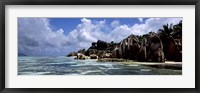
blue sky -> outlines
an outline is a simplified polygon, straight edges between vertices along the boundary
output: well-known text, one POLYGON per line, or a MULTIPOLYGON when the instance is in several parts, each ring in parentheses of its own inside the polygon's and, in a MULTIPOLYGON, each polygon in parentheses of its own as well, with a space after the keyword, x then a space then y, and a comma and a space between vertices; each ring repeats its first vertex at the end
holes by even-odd
POLYGON ((147 33, 151 31, 157 32, 159 30, 158 29, 162 28, 162 25, 169 23, 177 24, 183 18, 26 18, 20 17, 22 18, 18 18, 18 51, 19 53, 23 53, 30 56, 58 56, 65 55, 70 52, 85 48, 86 49, 90 47, 92 42, 96 42, 98 40, 103 40, 107 42, 112 42, 110 41, 119 42, 123 39, 132 34, 138 35, 142 35, 147 33))
MULTIPOLYGON (((51 25, 52 30, 55 31, 60 29, 61 27, 64 31, 65 36, 66 35, 71 31, 75 29, 78 24, 81 24, 81 19, 83 18, 49 18, 49 21, 51 25)), ((139 21, 138 18, 86 18, 92 20, 95 22, 95 21, 99 21, 106 20, 106 24, 108 25, 112 23, 115 20, 119 21, 121 25, 122 23, 122 25, 125 24, 131 26, 135 24, 136 23, 143 23, 139 21)), ((143 22, 144 21, 148 18, 143 18, 143 22)), ((107 31, 102 30, 105 32, 107 31)))

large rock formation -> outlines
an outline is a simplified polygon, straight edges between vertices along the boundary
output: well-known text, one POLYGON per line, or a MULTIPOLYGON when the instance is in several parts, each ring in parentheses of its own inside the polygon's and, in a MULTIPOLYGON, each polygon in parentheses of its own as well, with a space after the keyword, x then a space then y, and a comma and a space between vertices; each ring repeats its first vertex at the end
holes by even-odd
POLYGON ((138 38, 134 35, 129 35, 131 36, 127 37, 131 39, 128 39, 128 45, 129 43, 128 47, 128 51, 129 50, 131 51, 127 54, 129 54, 129 58, 132 59, 137 59, 137 55, 140 49, 140 46, 138 38))
POLYGON ((166 58, 169 60, 177 61, 181 62, 182 60, 182 45, 180 40, 172 38, 170 38, 167 44, 168 44, 166 54, 166 58))
POLYGON ((167 49, 166 47, 167 52, 165 53, 164 54, 163 48, 163 44, 158 34, 150 34, 147 38, 145 37, 140 37, 140 41, 138 38, 138 36, 132 35, 131 35, 124 39, 119 43, 115 43, 111 42, 112 43, 107 43, 103 41, 99 40, 97 42, 93 42, 91 47, 88 49, 87 50, 83 49, 78 51, 79 55, 75 52, 68 54, 68 56, 76 56, 77 54, 77 59, 85 59, 85 55, 88 56, 90 56, 91 59, 112 58, 118 58, 125 59, 136 60, 142 62, 150 61, 155 62, 165 62, 165 57, 166 59, 166 60, 170 60, 182 62, 182 44, 181 40, 177 39, 170 39, 167 43, 167 49))
POLYGON ((181 39, 175 39, 176 51, 176 57, 175 61, 180 62, 182 62, 182 43, 181 39))
POLYGON ((112 52, 112 58, 120 58, 119 50, 119 46, 116 46, 112 52))
POLYGON ((146 62, 147 60, 147 54, 146 50, 147 44, 146 46, 147 42, 147 39, 145 37, 142 41, 141 47, 137 55, 137 60, 142 62, 146 62))
POLYGON ((159 62, 165 62, 165 58, 164 55, 162 42, 158 36, 156 35, 154 35, 150 37, 147 44, 148 44, 147 53, 147 55, 148 61, 159 62))
MULTIPOLYGON (((163 43, 158 34, 152 33, 149 35, 147 35, 146 34, 147 38, 143 36, 140 37, 140 42, 137 36, 133 35, 131 35, 124 39, 113 49, 112 53, 112 57, 115 58, 121 58, 126 59, 137 60, 143 62, 147 61, 158 62, 165 62, 165 60, 177 61, 181 62, 182 60, 182 43, 180 39, 170 39, 167 44, 164 44, 167 46, 165 50, 167 51, 164 54, 163 47, 163 43)), ((164 43, 166 43, 165 41, 164 43)))
POLYGON ((140 47, 138 38, 134 35, 131 35, 129 36, 120 42, 120 43, 112 52, 113 57, 116 58, 133 59, 136 59, 137 57, 137 55, 139 51, 140 47))

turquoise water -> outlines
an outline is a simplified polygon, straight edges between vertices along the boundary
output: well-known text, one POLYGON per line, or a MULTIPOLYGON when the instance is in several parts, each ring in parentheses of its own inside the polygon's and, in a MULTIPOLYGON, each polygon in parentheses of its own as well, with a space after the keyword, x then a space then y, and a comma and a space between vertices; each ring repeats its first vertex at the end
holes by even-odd
POLYGON ((176 74, 181 75, 183 71, 179 70, 161 69, 153 68, 145 66, 136 65, 130 64, 130 65, 118 63, 116 62, 96 62, 97 60, 90 59, 84 60, 75 60, 74 57, 67 57, 62 56, 58 57, 18 57, 18 75, 178 75, 176 74))

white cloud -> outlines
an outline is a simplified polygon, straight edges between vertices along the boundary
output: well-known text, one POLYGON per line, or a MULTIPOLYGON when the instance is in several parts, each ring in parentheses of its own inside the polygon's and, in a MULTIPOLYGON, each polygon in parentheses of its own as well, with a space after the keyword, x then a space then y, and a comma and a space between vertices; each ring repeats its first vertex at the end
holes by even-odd
POLYGON ((103 40, 109 42, 113 41, 115 42, 119 42, 131 34, 140 35, 145 34, 151 31, 155 31, 154 32, 158 31, 158 29, 162 28, 163 24, 171 23, 175 24, 179 22, 183 18, 152 18, 144 20, 139 19, 144 22, 136 24, 129 26, 128 24, 120 25, 120 24, 118 20, 114 20, 111 24, 106 24, 106 20, 97 21, 84 18, 82 19, 80 24, 78 24, 74 30, 69 32, 67 36, 63 34, 64 32, 62 28, 56 31, 52 31, 50 27, 49 20, 44 18, 19 18, 18 23, 19 33, 18 31, 19 38, 18 43, 19 41, 19 51, 26 54, 31 55, 64 55, 72 51, 76 51, 79 49, 88 48, 90 47, 92 42, 96 42, 98 40, 103 40), (105 32, 106 28, 112 28, 109 32, 105 32))
POLYGON ((151 31, 155 32, 162 28, 164 24, 170 23, 175 24, 179 23, 180 20, 182 20, 182 18, 150 18, 146 20, 145 20, 143 24, 135 24, 131 27, 134 34, 140 35, 145 34, 151 31))
POLYGON ((19 24, 18 31, 18 46, 19 52, 26 53, 24 54, 31 55, 49 55, 56 54, 54 55, 61 54, 65 54, 61 52, 64 51, 66 51, 67 47, 68 46, 62 46, 65 45, 63 44, 68 42, 68 40, 64 34, 62 33, 65 32, 61 29, 60 29, 57 31, 52 31, 50 27, 49 20, 45 18, 19 18, 18 21, 18 26, 19 24))
POLYGON ((143 23, 143 18, 138 18, 139 22, 142 23, 143 23))
POLYGON ((119 26, 120 24, 121 23, 117 20, 113 20, 115 21, 111 22, 111 27, 114 27, 112 28, 119 26))

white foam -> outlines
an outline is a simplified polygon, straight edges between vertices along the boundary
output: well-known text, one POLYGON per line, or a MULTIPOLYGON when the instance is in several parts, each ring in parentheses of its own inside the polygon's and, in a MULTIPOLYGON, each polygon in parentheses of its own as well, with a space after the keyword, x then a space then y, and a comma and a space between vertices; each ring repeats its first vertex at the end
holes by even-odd
POLYGON ((56 62, 52 63, 46 63, 49 64, 73 64, 77 62, 59 62, 55 63, 56 62))
POLYGON ((151 71, 151 69, 142 69, 139 71, 151 71))
POLYGON ((85 62, 83 63, 79 63, 75 65, 71 65, 73 66, 77 66, 75 67, 80 66, 89 66, 87 65, 99 66, 112 67, 114 66, 111 64, 106 64, 105 62, 105 64, 93 62, 85 62))
POLYGON ((68 74, 64 74, 67 75, 81 75, 76 73, 75 73, 72 73, 68 74))
POLYGON ((115 67, 107 68, 100 67, 98 68, 103 70, 116 69, 122 69, 120 68, 113 68, 115 67))
POLYGON ((21 75, 41 75, 51 73, 49 72, 25 72, 21 73, 21 75))
POLYGON ((100 70, 92 70, 94 71, 89 71, 81 72, 81 74, 84 74, 82 75, 94 72, 103 72, 100 70))
POLYGON ((130 66, 139 66, 137 65, 127 65, 130 66))

